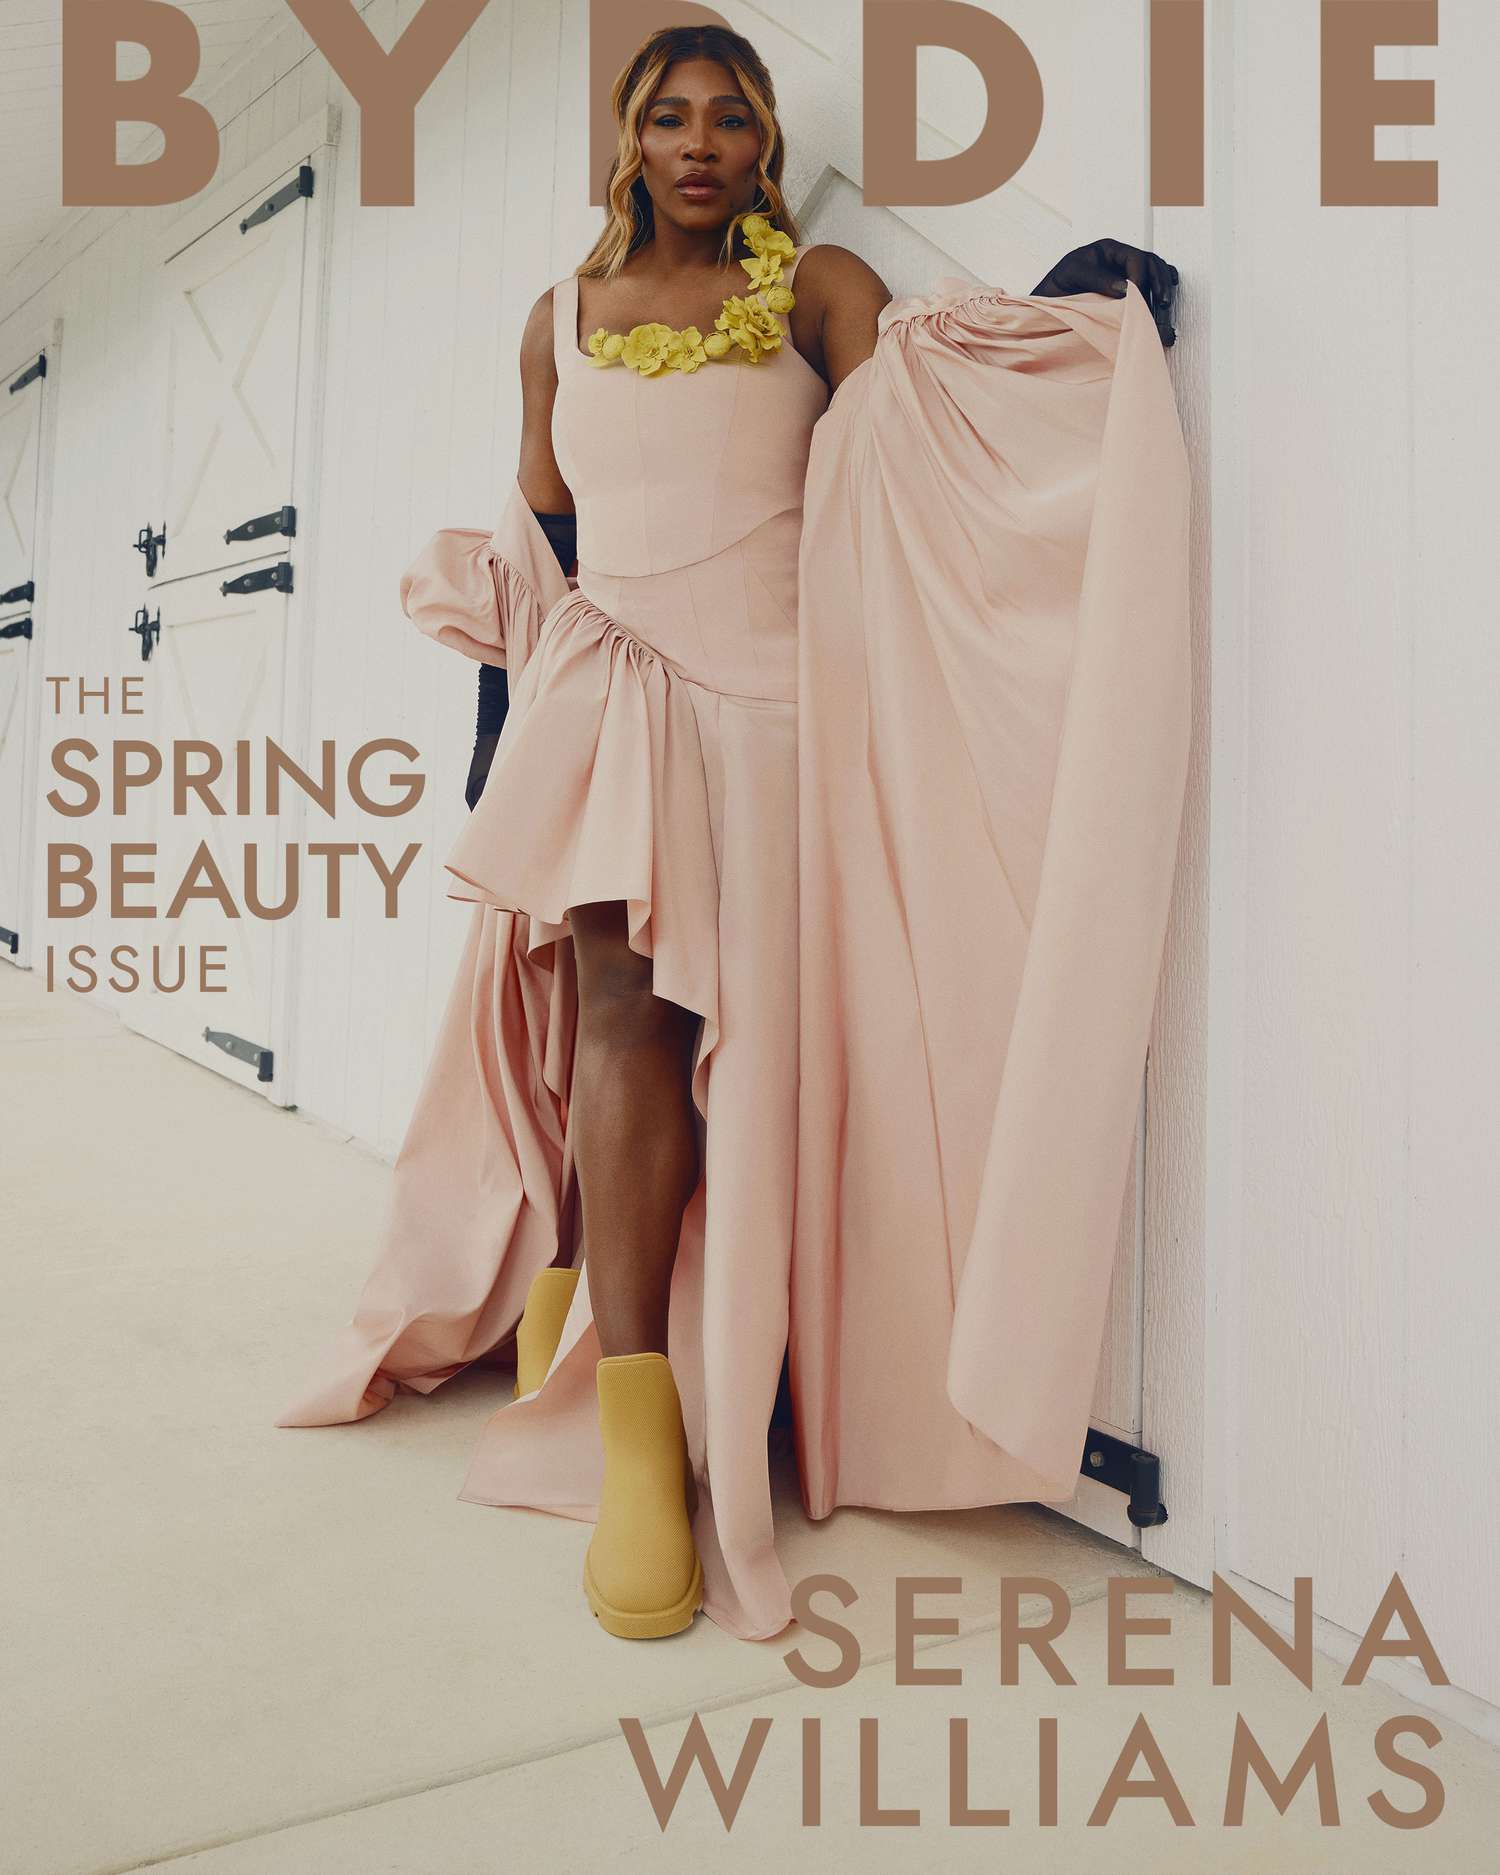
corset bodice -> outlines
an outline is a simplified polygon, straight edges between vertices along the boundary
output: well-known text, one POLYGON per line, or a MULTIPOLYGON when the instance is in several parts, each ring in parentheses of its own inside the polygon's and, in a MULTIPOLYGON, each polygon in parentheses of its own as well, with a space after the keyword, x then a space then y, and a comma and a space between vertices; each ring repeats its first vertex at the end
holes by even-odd
MULTIPOLYGON (((801 508, 812 429, 828 402, 827 386, 793 346, 786 316, 778 316, 784 344, 753 365, 737 357, 647 378, 620 364, 600 368, 581 350, 578 327, 578 280, 575 274, 554 286, 554 343, 558 381, 552 424, 553 452, 576 503, 579 570, 628 577, 672 571, 718 554, 776 516, 801 508)), ((789 285, 803 251, 800 246, 783 271, 789 285)))

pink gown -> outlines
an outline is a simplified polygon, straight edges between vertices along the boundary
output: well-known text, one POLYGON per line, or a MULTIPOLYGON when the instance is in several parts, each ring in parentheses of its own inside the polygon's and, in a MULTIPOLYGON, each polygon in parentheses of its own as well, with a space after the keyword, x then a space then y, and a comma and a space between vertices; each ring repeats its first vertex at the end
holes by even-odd
POLYGON ((555 287, 555 454, 578 507, 579 573, 571 590, 516 488, 494 533, 445 529, 402 581, 405 610, 421 630, 511 673, 511 708, 484 793, 449 857, 450 895, 476 903, 466 950, 399 1158, 382 1250, 349 1323, 279 1425, 332 1425, 377 1413, 399 1389, 425 1394, 512 1335, 532 1277, 549 1263, 581 1261, 583 1274, 552 1367, 538 1391, 497 1409, 482 1428, 459 1497, 593 1519, 602 1475, 593 1370, 598 1357, 567 1115, 577 1006, 568 907, 618 898, 659 993, 700 1016, 691 1084, 704 1170, 682 1221, 668 1335, 700 1497, 695 1525, 709 1618, 746 1639, 776 1635, 791 1617, 772 1519, 766 1431, 786 1354, 804 1507, 820 1518, 841 1502, 930 1509, 1072 1495, 1086 1422, 1169 898, 1187 751, 1186 475, 1182 444, 1157 335, 1141 296, 1032 301, 962 284, 886 307, 876 350, 834 397, 786 337, 776 355, 651 379, 591 364, 578 345, 576 278, 555 287))

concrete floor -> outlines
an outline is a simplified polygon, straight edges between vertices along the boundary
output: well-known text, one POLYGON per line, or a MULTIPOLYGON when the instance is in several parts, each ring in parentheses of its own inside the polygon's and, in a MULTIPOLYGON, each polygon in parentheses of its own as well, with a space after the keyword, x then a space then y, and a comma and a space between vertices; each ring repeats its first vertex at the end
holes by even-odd
POLYGON ((1378 1788, 1409 1810, 1423 1793, 1376 1761, 1376 1727, 1411 1704, 1383 1687, 1345 1688, 1328 1660, 1310 1693, 1247 1642, 1230 1689, 1209 1685, 1206 1596, 1184 1585, 1134 1613, 1171 1615, 1171 1635, 1132 1640, 1132 1661, 1174 1667, 1173 1686, 1106 1685, 1105 1595, 1110 1577, 1153 1574, 1131 1554, 1039 1508, 1011 1507, 912 1518, 849 1509, 809 1526, 785 1462, 778 1473, 778 1535, 791 1576, 838 1572, 862 1591, 843 1621, 861 1640, 862 1669, 837 1690, 802 1687, 783 1663, 799 1641, 817 1666, 835 1657, 829 1642, 793 1631, 772 1643, 742 1644, 700 1619, 685 1635, 650 1645, 611 1641, 587 1615, 577 1581, 588 1525, 462 1503, 455 1497, 479 1423, 509 1396, 509 1375, 479 1368, 358 1426, 291 1432, 271 1423, 351 1304, 371 1255, 389 1174, 374 1158, 122 1029, 113 1018, 0 965, 0 1047, 6 1095, 0 1228, 12 1271, 6 1360, 5 1681, 0 1875, 103 1875, 167 1861, 207 1875, 442 1875, 454 1870, 752 1869, 1120 1871, 1474 1875, 1497 1867, 1500 1755, 1448 1720, 1431 1752, 1412 1738, 1399 1748, 1442 1778, 1443 1814, 1417 1832, 1387 1827, 1365 1801, 1378 1788), (1282 1772, 1327 1711, 1340 1821, 1321 1825, 1310 1780, 1282 1816, 1252 1779, 1243 1827, 1224 1828, 1225 1788, 1237 1712, 1282 1772), (664 1777, 696 1711, 728 1777, 755 1719, 771 1721, 730 1830, 696 1770, 662 1830, 619 1723, 635 1717, 664 1777), (1057 1688, 1028 1656, 1018 1686, 997 1684, 998 1579, 1025 1574, 1061 1583, 1075 1612, 1057 1647, 1078 1683, 1057 1688), (920 1665, 959 1669, 958 1685, 895 1684, 892 1586, 897 1575, 959 1577, 958 1634, 923 1637, 920 1665), (1174 1825, 1162 1801, 1125 1797, 1102 1827, 1086 1821, 1138 1714, 1144 1712, 1193 1822, 1174 1825), (947 1819, 949 1718, 969 1718, 970 1805, 1009 1808, 1009 1826, 955 1827, 947 1819), (879 1805, 921 1810, 920 1827, 859 1820, 860 1720, 878 1719, 879 1805), (1038 1824, 1038 1720, 1058 1719, 1058 1825, 1038 1824), (821 1719, 822 1822, 801 1820, 803 1719, 821 1719))

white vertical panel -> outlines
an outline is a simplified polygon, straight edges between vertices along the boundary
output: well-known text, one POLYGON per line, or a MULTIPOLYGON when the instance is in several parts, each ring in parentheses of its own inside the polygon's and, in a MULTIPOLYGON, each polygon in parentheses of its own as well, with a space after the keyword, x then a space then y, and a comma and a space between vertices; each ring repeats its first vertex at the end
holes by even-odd
POLYGON ((1495 423, 1500 410, 1500 358, 1485 320, 1472 315, 1500 295, 1500 249, 1475 231, 1492 225, 1500 143, 1493 107, 1493 74, 1500 69, 1500 14, 1491 6, 1444 7, 1441 50, 1406 54, 1410 75, 1437 77, 1440 126, 1407 134, 1411 155, 1441 158, 1440 207, 1405 211, 1412 246, 1409 276, 1414 552, 1405 599, 1413 625, 1408 820, 1411 849, 1411 971, 1404 1020, 1409 1042, 1409 1257, 1400 1469, 1404 1484, 1403 1576, 1454 1681, 1500 1704, 1500 1606, 1494 1593, 1495 1558, 1500 1555, 1500 1481, 1487 1453, 1497 1401, 1495 1331, 1500 1316, 1500 1156, 1496 1152, 1500 995, 1496 935, 1500 927, 1500 868, 1495 857, 1500 778, 1495 729, 1500 663, 1495 564, 1495 423))
MULTIPOLYGON (((452 186, 458 194, 451 301, 433 366, 444 374, 445 447, 412 488, 408 537, 414 547, 441 525, 490 526, 497 521, 518 452, 519 405, 501 402, 501 390, 518 380, 519 331, 502 325, 502 298, 506 281, 518 274, 540 294, 553 272, 537 251, 512 253, 507 179, 512 113, 514 7, 509 0, 492 0, 466 39, 462 102, 463 144, 452 186)), ((422 869, 412 886, 415 901, 429 908, 417 931, 423 943, 410 1001, 413 1023, 400 1069, 391 1075, 386 1125, 393 1134, 403 1123, 446 1001, 471 908, 447 899, 442 859, 465 811, 462 798, 472 746, 478 667, 424 642, 408 643, 407 654, 432 688, 427 770, 431 783, 422 869)), ((398 630, 416 640, 406 620, 398 619, 398 630)))
MULTIPOLYGON (((420 749, 430 787, 460 790, 467 763, 450 759, 468 751, 441 729, 440 693, 405 681, 420 645, 399 607, 399 575, 425 537, 426 490, 446 488, 455 386, 450 360, 462 246, 463 160, 469 50, 465 43, 438 77, 418 111, 420 182, 417 207, 389 210, 392 294, 388 297, 381 382, 380 479, 375 498, 371 569, 377 580, 364 625, 372 641, 360 667, 368 679, 364 708, 370 734, 402 734, 420 749)), ((422 997, 406 995, 405 984, 422 982, 435 897, 430 865, 407 879, 404 916, 389 922, 370 893, 354 923, 352 1054, 367 1036, 381 1038, 378 1054, 352 1083, 349 1113, 357 1133, 394 1152, 426 1054, 422 997)), ((476 673, 454 658, 444 674, 456 690, 472 685, 476 673)), ((404 819, 389 823, 391 845, 417 838, 404 819)), ((401 0, 399 31, 418 9, 418 0, 401 0)), ((429 836, 422 856, 431 863, 441 857, 429 836)), ((472 711, 465 725, 472 745, 472 711)))
MULTIPOLYGON (((32 595, 0 602, 0 925, 13 934, 0 945, 0 961, 23 955, 28 961, 34 949, 28 869, 33 802, 31 729, 40 698, 44 645, 36 619, 43 617, 32 595)), ((44 412, 50 412, 46 377, 36 376, 16 390, 11 386, 36 365, 36 357, 0 357, 0 594, 36 585, 44 455, 42 440, 44 412)))
POLYGON ((1147 122, 1148 0, 1075 0, 1059 13, 1072 23, 1071 60, 1067 67, 1068 151, 1071 169, 1070 213, 1078 244, 1106 237, 1148 246, 1150 225, 1147 122))
POLYGON ((1318 9, 1249 9, 1244 44, 1252 109, 1242 129, 1254 182, 1237 205, 1237 239, 1246 259, 1236 311, 1254 400, 1243 416, 1247 464, 1250 679, 1248 710, 1244 1212, 1230 1566, 1281 1594, 1299 1572, 1315 1577, 1319 1613, 1362 1627, 1399 1556, 1405 1527, 1401 1423, 1408 1228, 1407 1150, 1410 947, 1410 679, 1413 621, 1406 608, 1411 527, 1408 237, 1399 214, 1318 205, 1318 9))
POLYGON ((1500 892, 1493 862, 1495 629, 1488 609, 1492 433, 1500 377, 1489 346, 1469 343, 1454 295, 1481 305, 1498 263, 1473 232, 1484 220, 1497 151, 1483 80, 1500 50, 1491 10, 1444 8, 1442 53, 1381 54, 1381 74, 1438 75, 1441 132, 1379 133, 1378 156, 1442 156, 1440 208, 1323 209, 1319 196, 1317 9, 1236 8, 1240 118, 1232 242, 1217 251, 1215 316, 1236 354, 1216 393, 1214 459, 1236 477, 1237 511, 1216 505, 1215 561, 1243 581, 1215 625, 1216 824, 1245 862, 1238 897, 1223 852, 1213 948, 1232 1075, 1212 1084, 1209 1218, 1223 1225, 1217 1304, 1224 1416, 1212 1457, 1223 1483, 1220 1566, 1285 1596, 1296 1573, 1312 1574, 1318 1614, 1361 1630, 1392 1571, 1400 1569, 1455 1684, 1492 1699, 1500 1694, 1500 1626, 1488 1588, 1500 1527, 1500 1493, 1483 1459, 1500 1292, 1495 1253, 1494 1065, 1500 1034, 1492 942, 1500 892))
MULTIPOLYGON (((333 740, 345 758, 369 735, 363 709, 364 668, 381 643, 376 583, 370 567, 385 369, 382 346, 389 284, 389 222, 394 210, 358 207, 360 123, 347 93, 334 80, 330 91, 342 105, 344 132, 337 172, 327 340, 326 411, 327 445, 313 510, 310 550, 320 565, 320 615, 311 657, 311 721, 319 738, 333 740)), ((340 920, 305 920, 299 930, 298 1105, 354 1131, 349 1115, 351 1073, 359 1073, 350 1050, 354 916, 352 906, 340 920)), ((391 0, 382 0, 365 17, 381 42, 389 45, 395 10, 391 0)), ((343 813, 326 826, 331 840, 355 838, 350 817, 343 813)), ((312 58, 302 70, 322 68, 322 60, 312 58)))

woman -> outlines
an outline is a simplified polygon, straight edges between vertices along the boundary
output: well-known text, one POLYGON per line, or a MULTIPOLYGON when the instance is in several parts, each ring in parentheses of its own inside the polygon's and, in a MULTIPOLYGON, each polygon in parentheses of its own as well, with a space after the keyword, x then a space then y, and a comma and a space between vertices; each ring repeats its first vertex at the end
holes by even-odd
MULTIPOLYGON (((476 913, 452 1003, 398 1163, 388 1242, 335 1359, 281 1425, 331 1424, 376 1412, 399 1386, 424 1392, 517 1335, 517 1398, 487 1426, 461 1496, 595 1520, 583 1567, 587 1602, 609 1633, 643 1639, 681 1630, 699 1609, 747 1638, 775 1634, 790 1616, 772 1533, 765 1435, 786 1353, 794 1402, 819 1405, 798 1430, 804 1470, 837 1443, 838 1375, 800 1359, 792 1296, 798 1169, 798 825, 799 563, 813 426, 875 352, 892 295, 871 268, 845 248, 802 245, 780 187, 785 152, 769 74, 744 38, 711 26, 654 32, 614 84, 619 135, 604 232, 579 272, 538 299, 522 338, 523 430, 517 488, 495 535, 448 529, 431 543, 402 585, 413 621, 513 680, 502 735, 483 679, 469 821, 447 864, 476 913)), ((1068 256, 1035 290, 1041 296, 1142 291, 1165 339, 1174 271, 1158 258, 1108 241, 1068 256)), ((1036 1495, 1040 1481, 953 1414, 965 1456, 927 1466, 929 1507, 1036 1495)))

